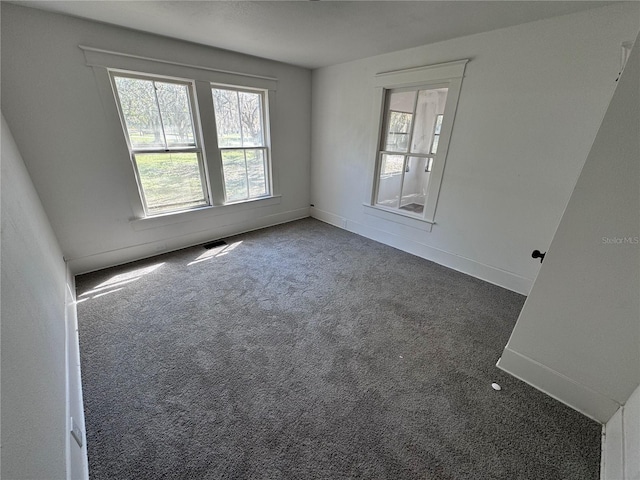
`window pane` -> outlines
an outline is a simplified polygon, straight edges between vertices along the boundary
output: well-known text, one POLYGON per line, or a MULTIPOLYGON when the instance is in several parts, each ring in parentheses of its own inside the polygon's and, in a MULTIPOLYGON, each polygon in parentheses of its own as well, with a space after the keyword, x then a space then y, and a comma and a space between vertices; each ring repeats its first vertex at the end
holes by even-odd
POLYGON ((400 209, 408 212, 420 214, 423 212, 429 182, 430 174, 428 171, 431 159, 420 157, 409 157, 406 167, 402 189, 402 196, 400 204, 400 209))
POLYGON ((401 174, 404 163, 404 155, 392 155, 382 154, 381 176, 401 174))
POLYGON ((411 153, 436 153, 432 147, 435 142, 435 150, 437 150, 437 144, 435 139, 435 135, 439 135, 447 96, 448 88, 438 88, 440 89, 419 90, 416 108, 415 126, 413 131, 411 153))
POLYGON ((381 154, 381 167, 378 188, 378 194, 376 202, 378 204, 390 207, 397 207, 401 189, 402 175, 404 164, 404 155, 393 155, 381 154))
POLYGON ((246 150, 246 161, 249 184, 249 197, 254 198, 268 194, 264 151, 262 150, 246 150))
POLYGON ((416 91, 409 92, 395 92, 389 94, 387 107, 386 132, 384 151, 406 152, 408 148, 409 137, 413 118, 413 112, 415 105, 416 91))
POLYGON ((242 92, 238 92, 239 98, 242 134, 243 141, 242 146, 247 147, 260 146, 264 145, 263 137, 262 116, 262 95, 258 93, 242 92))
POLYGON ((150 153, 148 154, 136 154, 135 159, 149 212, 156 213, 183 209, 195 206, 207 204, 204 193, 199 164, 198 153, 150 153))
POLYGON ((242 147, 242 139, 240 123, 239 102, 238 92, 237 91, 212 88, 215 115, 218 140, 218 144, 220 148, 233 147, 242 147))
POLYGON ((149 80, 145 80, 120 77, 114 77, 122 111, 130 141, 133 148, 158 147, 164 147, 165 143, 162 131, 160 117, 155 97, 153 82, 149 80))
POLYGON ((223 171, 225 186, 226 200, 230 202, 249 198, 248 197, 247 169, 246 167, 244 150, 226 150, 221 152, 222 154, 223 171))
POLYGON ((195 146, 195 138, 190 105, 188 87, 187 85, 170 83, 155 82, 156 93, 158 98, 166 141, 168 147, 175 146, 195 146))

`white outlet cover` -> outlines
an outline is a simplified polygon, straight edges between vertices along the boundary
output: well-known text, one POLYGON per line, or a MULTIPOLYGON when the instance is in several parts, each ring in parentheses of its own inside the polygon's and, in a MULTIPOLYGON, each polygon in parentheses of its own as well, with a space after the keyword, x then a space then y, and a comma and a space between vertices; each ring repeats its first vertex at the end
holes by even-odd
POLYGON ((71 424, 71 434, 72 436, 76 441, 80 448, 81 447, 83 446, 83 432, 80 427, 76 424, 72 417, 70 418, 71 424))

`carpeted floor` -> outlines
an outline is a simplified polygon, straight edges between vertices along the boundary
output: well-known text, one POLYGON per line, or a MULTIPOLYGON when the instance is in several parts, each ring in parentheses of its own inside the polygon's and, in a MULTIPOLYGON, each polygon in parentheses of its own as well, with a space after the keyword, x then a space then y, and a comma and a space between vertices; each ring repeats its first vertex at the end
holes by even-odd
POLYGON ((525 297, 312 219, 307 219, 227 239, 228 246, 210 250, 196 247, 77 277, 79 328, 91 479, 463 479, 596 480, 599 476, 601 426, 494 367, 517 319, 525 297), (502 384, 503 391, 493 391, 491 382, 502 384))

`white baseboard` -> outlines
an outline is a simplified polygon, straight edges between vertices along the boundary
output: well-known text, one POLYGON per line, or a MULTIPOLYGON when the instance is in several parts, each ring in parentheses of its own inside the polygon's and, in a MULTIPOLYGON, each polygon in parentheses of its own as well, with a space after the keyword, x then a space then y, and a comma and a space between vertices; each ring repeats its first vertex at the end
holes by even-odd
POLYGON ((601 480, 640 480, 640 387, 639 385, 626 401, 603 427, 603 436, 601 466, 601 480))
POLYGON ((340 228, 345 228, 346 223, 347 219, 339 216, 332 213, 321 210, 315 207, 310 207, 310 213, 311 217, 315 218, 321 221, 340 228))
POLYGON ((564 375, 538 362, 512 350, 507 347, 497 363, 497 367, 583 414, 600 423, 606 423, 620 407, 619 403, 592 389, 575 381, 564 375))
POLYGON ((623 415, 624 407, 621 407, 603 427, 601 466, 601 480, 621 480, 625 479, 624 456, 624 436, 623 415))
POLYGON ((524 295, 528 295, 531 289, 533 280, 518 275, 462 256, 423 244, 391 232, 381 230, 340 216, 335 214, 312 207, 310 212, 312 217, 327 223, 399 249, 469 275, 524 295))
POLYGON ((218 225, 214 228, 170 238, 163 238, 157 241, 123 248, 67 260, 72 272, 76 275, 90 272, 138 260, 204 243, 210 241, 301 219, 309 216, 309 207, 255 218, 243 221, 233 222, 223 225, 218 225))
POLYGON ((66 450, 67 480, 88 480, 89 477, 85 422, 81 378, 80 358, 75 288, 75 280, 67 263, 66 272, 65 311, 65 357, 66 373, 65 377, 66 387, 66 418, 67 422, 66 443, 66 450), (77 442, 71 437, 71 419, 82 431, 82 447, 79 447, 77 442))

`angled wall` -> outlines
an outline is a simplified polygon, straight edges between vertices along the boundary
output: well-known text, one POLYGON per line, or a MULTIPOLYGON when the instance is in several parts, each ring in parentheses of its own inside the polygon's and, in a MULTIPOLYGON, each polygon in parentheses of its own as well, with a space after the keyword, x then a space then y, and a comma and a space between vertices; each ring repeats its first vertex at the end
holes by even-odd
POLYGON ((67 376, 67 347, 77 356, 77 339, 74 329, 71 333, 66 326, 69 309, 75 311, 74 294, 68 291, 65 263, 60 248, 5 120, 2 115, 1 136, 2 149, 1 164, 2 243, 1 262, 1 345, 2 361, 1 422, 2 426, 1 477, 9 479, 46 479, 57 480, 86 478, 86 450, 70 442, 68 415, 73 415, 77 424, 84 430, 78 369, 67 376), (74 383, 74 401, 70 411, 67 399, 67 381, 74 383))
POLYGON ((543 264, 498 366, 599 421, 605 423, 627 399, 640 383, 640 218, 640 60, 640 49, 637 42, 621 77, 543 264))

